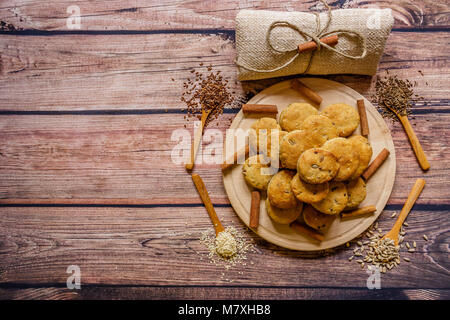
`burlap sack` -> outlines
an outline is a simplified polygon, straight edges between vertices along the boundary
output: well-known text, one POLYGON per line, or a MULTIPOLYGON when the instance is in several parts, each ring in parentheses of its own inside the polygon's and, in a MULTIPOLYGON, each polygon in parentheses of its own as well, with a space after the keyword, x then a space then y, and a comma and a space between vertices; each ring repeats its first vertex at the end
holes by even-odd
POLYGON ((351 74, 374 75, 385 45, 393 24, 393 17, 390 9, 343 9, 331 11, 331 21, 326 31, 347 30, 356 32, 359 36, 343 33, 338 33, 339 39, 338 44, 334 48, 342 53, 353 56, 361 56, 365 45, 365 55, 361 58, 348 58, 323 47, 313 53, 309 52, 300 53, 295 59, 298 44, 312 40, 293 29, 286 27, 278 27, 270 30, 270 37, 268 33, 271 25, 276 22, 287 22, 310 35, 319 36, 318 31, 317 19, 319 19, 320 29, 324 28, 329 18, 329 12, 321 12, 317 18, 314 13, 294 12, 283 12, 248 10, 241 10, 236 17, 236 38, 238 74, 238 80, 252 80, 298 74, 351 74), (287 63, 289 64, 279 70, 271 71, 287 63), (290 64, 288 61, 295 58, 290 64), (309 66, 311 56, 312 60, 309 66))

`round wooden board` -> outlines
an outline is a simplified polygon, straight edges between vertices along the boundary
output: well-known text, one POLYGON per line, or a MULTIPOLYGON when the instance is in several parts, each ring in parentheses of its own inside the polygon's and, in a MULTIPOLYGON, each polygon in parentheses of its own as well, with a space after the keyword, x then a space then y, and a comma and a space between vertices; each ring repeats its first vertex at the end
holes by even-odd
MULTIPOLYGON (((390 151, 390 155, 386 161, 367 183, 367 197, 359 206, 375 205, 377 209, 376 213, 358 217, 342 220, 337 216, 325 236, 324 241, 319 242, 295 232, 287 225, 283 225, 273 222, 267 214, 264 201, 266 196, 262 191, 261 203, 260 224, 255 232, 264 239, 274 244, 290 249, 306 251, 323 250, 341 245, 351 240, 366 230, 378 217, 384 208, 390 196, 394 184, 396 167, 395 151, 393 141, 390 132, 383 119, 371 103, 356 91, 340 83, 320 78, 304 78, 300 80, 320 95, 324 99, 319 110, 333 103, 345 103, 355 107, 358 99, 364 98, 370 131, 368 138, 373 148, 373 160, 384 147, 390 151)), ((225 189, 233 208, 244 223, 248 226, 249 222, 251 197, 251 188, 245 182, 242 172, 242 163, 225 172, 223 177, 225 189)), ((283 81, 264 90, 252 98, 248 103, 253 104, 270 104, 278 106, 279 113, 291 103, 296 102, 308 102, 301 94, 290 88, 290 81, 283 81)), ((240 128, 246 131, 256 119, 252 118, 244 118, 241 110, 236 116, 229 129, 236 129, 240 128)), ((353 134, 360 134, 360 127, 353 134)))

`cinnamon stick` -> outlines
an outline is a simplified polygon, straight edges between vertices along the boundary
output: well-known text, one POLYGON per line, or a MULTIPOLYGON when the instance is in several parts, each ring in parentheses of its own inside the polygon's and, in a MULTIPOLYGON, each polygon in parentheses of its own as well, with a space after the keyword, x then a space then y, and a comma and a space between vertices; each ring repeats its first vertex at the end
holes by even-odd
POLYGON ((250 228, 254 228, 255 229, 257 228, 259 224, 260 206, 260 191, 258 190, 253 190, 251 194, 251 199, 250 218, 250 222, 249 224, 250 228))
POLYGON ((227 160, 221 165, 222 171, 224 171, 230 168, 235 164, 237 163, 239 157, 243 152, 246 160, 248 158, 250 150, 248 143, 242 151, 242 149, 235 152, 233 156, 233 160, 232 162, 227 160))
POLYGON ((276 118, 276 116, 278 112, 277 106, 275 105, 269 105, 249 104, 245 104, 242 106, 242 110, 245 116, 249 117, 250 116, 266 116, 276 118))
POLYGON ((295 221, 291 223, 290 227, 296 231, 302 234, 310 237, 314 239, 319 241, 323 241, 324 239, 324 235, 311 228, 304 225, 297 221, 295 221))
POLYGON ((385 147, 377 156, 364 172, 361 177, 366 181, 373 175, 384 162, 386 160, 390 153, 385 147))
POLYGON ((345 218, 358 216, 370 213, 372 213, 376 212, 376 207, 372 205, 368 206, 356 209, 356 210, 344 213, 341 214, 341 218, 345 218))
MULTIPOLYGON (((298 45, 298 53, 315 50, 317 49, 317 43, 314 41, 308 41, 310 42, 303 43, 298 45)), ((331 36, 325 37, 320 39, 320 42, 332 46, 336 45, 338 42, 338 37, 337 35, 333 35, 331 36)))
POLYGON ((359 99, 358 101, 357 99, 357 105, 358 111, 360 118, 361 131, 361 135, 362 135, 366 137, 369 135, 369 129, 366 111, 364 101, 363 99, 359 99))
POLYGON ((291 83, 291 87, 296 90, 298 91, 310 100, 316 105, 320 105, 323 99, 316 93, 311 89, 305 85, 300 81, 298 79, 294 79, 291 83))

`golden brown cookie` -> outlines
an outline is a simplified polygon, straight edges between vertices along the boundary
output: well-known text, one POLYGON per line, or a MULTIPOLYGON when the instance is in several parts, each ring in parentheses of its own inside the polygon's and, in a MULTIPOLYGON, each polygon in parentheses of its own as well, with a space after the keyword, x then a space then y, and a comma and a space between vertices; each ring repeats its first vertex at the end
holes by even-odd
POLYGON ((322 213, 313 208, 311 205, 306 205, 303 211, 303 219, 306 224, 316 230, 321 231, 328 229, 334 220, 336 216, 322 213))
POLYGON ((286 108, 282 111, 279 118, 279 122, 282 129, 289 132, 295 130, 299 130, 302 123, 308 116, 318 114, 317 109, 308 103, 292 103, 286 108))
POLYGON ((317 202, 323 200, 327 195, 329 191, 329 186, 328 182, 321 184, 309 184, 300 179, 299 174, 296 174, 291 182, 291 187, 294 194, 297 199, 303 202, 310 203, 317 202))
POLYGON ((339 169, 339 165, 336 156, 332 153, 323 149, 317 148, 311 148, 302 153, 298 161, 297 169, 301 179, 308 183, 313 184, 320 184, 332 180, 336 175, 339 169))
POLYGON ((248 158, 245 162, 243 166, 243 174, 245 179, 248 184, 257 189, 266 190, 272 175, 264 174, 262 168, 268 168, 270 164, 265 164, 266 161, 262 155, 256 155, 248 158))
POLYGON ((259 138, 260 134, 270 135, 271 131, 274 130, 281 130, 281 127, 280 127, 275 119, 267 117, 263 117, 254 122, 251 127, 249 133, 249 141, 251 144, 251 146, 258 146, 259 144, 259 138))
POLYGON ((329 191, 327 195, 324 199, 319 202, 314 203, 310 204, 317 210, 325 214, 336 215, 343 211, 346 206, 348 202, 347 190, 345 184, 341 182, 329 182, 329 191))
POLYGON ((265 202, 267 212, 270 218, 276 222, 282 224, 288 224, 294 221, 301 215, 303 207, 303 203, 299 202, 297 204, 295 207, 287 209, 282 209, 271 205, 269 199, 267 198, 265 202))
POLYGON ((300 127, 310 138, 313 143, 313 147, 320 147, 327 141, 334 138, 338 137, 338 129, 334 126, 332 122, 328 117, 321 115, 313 115, 306 118, 300 127))
POLYGON ((373 153, 372 148, 368 140, 364 137, 360 135, 355 135, 348 138, 352 145, 354 149, 359 155, 360 160, 357 168, 355 172, 350 179, 355 179, 361 175, 365 171, 369 164, 373 153))
POLYGON ((260 129, 257 135, 255 130, 249 130, 249 144, 256 153, 260 153, 270 157, 273 151, 279 154, 279 148, 282 138, 288 133, 285 131, 281 131, 277 129, 270 129, 265 131, 260 129), (272 144, 272 140, 278 143, 272 144), (278 141, 276 138, 278 135, 278 141))
POLYGON ((286 209, 294 207, 297 205, 297 200, 292 191, 291 186, 291 181, 295 174, 296 173, 288 170, 281 170, 273 176, 268 185, 267 192, 267 196, 271 204, 279 208, 286 209))
POLYGON ((333 153, 337 157, 339 165, 339 169, 338 172, 334 178, 335 181, 344 181, 348 179, 355 173, 357 168, 359 164, 359 155, 352 145, 348 139, 339 137, 340 138, 335 138, 328 141, 321 148, 333 153))
POLYGON ((321 113, 321 115, 327 116, 337 128, 339 136, 344 137, 351 135, 354 130, 358 127, 360 120, 358 112, 355 108, 343 103, 328 105, 321 113))
POLYGON ((349 181, 345 183, 346 185, 348 197, 348 202, 346 206, 345 210, 348 210, 356 208, 366 197, 366 185, 364 181, 361 177, 349 181))
POLYGON ((291 169, 297 169, 297 165, 298 159, 303 152, 311 148, 312 146, 311 140, 308 137, 303 131, 298 130, 294 130, 286 134, 282 140, 280 146, 280 153, 279 157, 281 165, 281 167, 291 169))

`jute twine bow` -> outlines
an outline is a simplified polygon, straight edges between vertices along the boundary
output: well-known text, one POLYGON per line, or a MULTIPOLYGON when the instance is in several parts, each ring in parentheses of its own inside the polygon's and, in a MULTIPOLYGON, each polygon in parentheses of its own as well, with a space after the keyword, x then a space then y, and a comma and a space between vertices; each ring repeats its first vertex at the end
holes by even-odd
POLYGON ((271 41, 271 32, 278 27, 287 27, 296 31, 304 37, 309 38, 317 44, 317 49, 311 52, 308 64, 304 71, 299 74, 303 74, 308 72, 312 64, 315 53, 323 47, 340 55, 352 59, 364 59, 367 53, 365 38, 359 33, 354 31, 341 29, 326 32, 332 20, 332 11, 328 4, 323 0, 319 0, 324 4, 327 9, 328 18, 325 27, 320 31, 320 17, 318 13, 314 13, 316 17, 316 30, 315 34, 310 34, 304 31, 287 21, 276 21, 271 24, 266 35, 266 41, 272 50, 278 53, 285 53, 296 52, 294 56, 282 65, 273 69, 258 69, 247 66, 237 61, 236 62, 237 65, 251 71, 268 73, 280 70, 286 67, 299 57, 300 53, 298 54, 297 49, 289 50, 281 50, 276 48, 271 41), (359 55, 354 56, 338 50, 329 45, 321 42, 320 38, 331 35, 332 34, 345 34, 357 36, 361 42, 364 51, 359 55))

